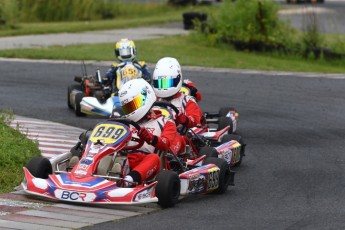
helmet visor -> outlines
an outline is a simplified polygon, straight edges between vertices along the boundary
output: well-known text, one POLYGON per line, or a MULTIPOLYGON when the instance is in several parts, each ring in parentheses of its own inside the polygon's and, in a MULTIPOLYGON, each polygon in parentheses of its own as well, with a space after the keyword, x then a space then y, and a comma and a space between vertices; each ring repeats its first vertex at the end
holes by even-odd
POLYGON ((121 47, 119 50, 119 54, 121 58, 127 59, 132 57, 132 53, 131 49, 132 51, 131 47, 127 46, 129 47, 121 47))
POLYGON ((166 77, 159 77, 159 79, 153 80, 153 84, 154 88, 159 89, 169 89, 167 88, 177 87, 180 81, 180 76, 179 74, 176 78, 166 77))
POLYGON ((133 112, 144 105, 145 105, 146 99, 147 97, 146 92, 146 88, 143 92, 137 96, 132 100, 127 103, 122 105, 122 109, 123 111, 126 115, 131 113, 133 112))

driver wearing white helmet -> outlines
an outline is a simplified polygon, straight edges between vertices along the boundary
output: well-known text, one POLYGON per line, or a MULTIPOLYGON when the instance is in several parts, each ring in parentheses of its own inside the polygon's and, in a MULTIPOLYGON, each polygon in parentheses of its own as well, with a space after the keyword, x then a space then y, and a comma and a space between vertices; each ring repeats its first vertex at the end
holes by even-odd
POLYGON ((131 170, 125 178, 128 181, 140 184, 144 181, 152 178, 157 174, 160 169, 160 161, 159 157, 156 153, 169 150, 174 139, 177 134, 175 122, 168 118, 162 116, 161 111, 152 109, 151 108, 156 99, 152 86, 143 79, 135 79, 125 83, 119 91, 119 98, 123 112, 125 113, 124 117, 138 123, 141 128, 138 133, 134 129, 133 138, 137 135, 140 139, 145 141, 144 145, 138 149, 128 153, 127 155, 129 166, 131 170))
MULTIPOLYGON (((175 58, 169 57, 164 57, 158 61, 155 67, 153 74, 153 88, 155 93, 160 100, 169 102, 181 111, 176 115, 176 124, 178 125, 178 129, 183 135, 187 127, 188 128, 191 128, 201 124, 202 112, 195 99, 193 96, 186 95, 180 92, 183 82, 182 71, 179 62, 175 58)), ((184 146, 181 146, 181 149, 176 152, 180 153, 184 151, 184 146)), ((180 138, 180 142, 183 137, 180 138)))
POLYGON ((195 98, 191 96, 187 96, 180 92, 183 81, 182 73, 180 65, 176 59, 171 57, 166 57, 159 60, 156 65, 153 74, 153 88, 155 93, 160 100, 168 101, 177 107, 181 111, 176 117, 176 121, 178 125, 182 125, 188 128, 194 127, 200 124, 200 120, 202 115, 201 109, 196 102, 195 98))

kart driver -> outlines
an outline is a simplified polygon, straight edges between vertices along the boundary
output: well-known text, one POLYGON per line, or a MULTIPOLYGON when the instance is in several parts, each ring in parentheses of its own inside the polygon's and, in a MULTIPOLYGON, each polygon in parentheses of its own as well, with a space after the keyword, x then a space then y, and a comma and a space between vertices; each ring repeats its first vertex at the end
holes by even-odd
POLYGON ((152 86, 143 79, 135 79, 125 83, 119 91, 119 97, 122 109, 125 114, 124 117, 138 123, 141 128, 137 133, 135 129, 132 136, 134 137, 138 136, 140 139, 145 141, 142 147, 127 154, 129 166, 131 170, 124 180, 131 182, 135 182, 139 184, 146 180, 154 177, 160 169, 160 159, 157 153, 160 151, 166 151, 173 147, 172 144, 177 134, 175 122, 172 120, 163 116, 160 110, 150 109, 156 100, 156 96, 152 88, 152 86))
POLYGON ((147 65, 143 61, 137 62, 137 54, 136 47, 133 41, 125 38, 115 43, 115 51, 114 49, 116 60, 117 58, 118 63, 114 63, 111 67, 105 74, 102 79, 102 83, 105 87, 110 86, 112 89, 112 93, 118 94, 117 93, 119 89, 117 82, 117 76, 116 74, 118 69, 121 69, 126 66, 127 62, 133 64, 136 68, 142 72, 142 78, 146 80, 149 84, 151 80, 151 74, 148 69, 147 65))
MULTIPOLYGON (((201 124, 202 112, 196 101, 196 99, 192 96, 186 95, 180 92, 181 87, 183 82, 182 71, 179 62, 175 58, 169 57, 164 57, 158 61, 155 67, 153 74, 153 88, 155 93, 159 100, 166 101, 171 103, 181 111, 176 116, 176 124, 179 132, 183 135, 186 131, 186 128, 191 128, 201 124)), ((178 152, 183 152, 184 144, 178 152)), ((179 139, 183 139, 180 135, 179 139)))

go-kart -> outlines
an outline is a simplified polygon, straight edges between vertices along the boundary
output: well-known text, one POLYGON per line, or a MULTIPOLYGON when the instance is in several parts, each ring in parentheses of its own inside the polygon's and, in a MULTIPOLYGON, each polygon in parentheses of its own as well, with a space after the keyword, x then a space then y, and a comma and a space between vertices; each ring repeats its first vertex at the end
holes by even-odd
POLYGON ((74 110, 76 116, 85 116, 86 114, 82 112, 81 107, 81 102, 84 97, 95 97, 99 101, 104 102, 110 97, 111 91, 109 88, 104 88, 101 83, 101 77, 100 72, 101 71, 97 70, 95 75, 88 75, 86 72, 85 65, 83 65, 84 69, 83 70, 83 76, 75 76, 74 81, 80 84, 73 84, 67 87, 67 104, 69 108, 74 110))
MULTIPOLYGON (((108 117, 119 117, 123 115, 118 95, 113 95, 105 100, 103 100, 98 97, 94 97, 90 96, 87 97, 83 97, 81 103, 80 101, 81 112, 85 114, 92 115, 98 115, 108 117)), ((118 68, 116 72, 117 79, 116 81, 118 90, 122 85, 128 81, 142 77, 142 71, 129 62, 124 64, 123 68, 118 68)))
POLYGON ((196 127, 189 130, 187 134, 188 140, 195 157, 199 157, 203 155, 222 158, 232 167, 236 167, 240 165, 245 154, 245 149, 246 145, 243 140, 242 136, 235 134, 228 134, 229 126, 221 130, 217 131, 210 131, 207 127, 201 128, 196 127))
MULTIPOLYGON (((187 153, 190 159, 194 159, 204 155, 208 157, 217 157, 225 160, 231 167, 235 167, 240 165, 242 161, 243 156, 245 156, 245 149, 246 145, 243 140, 242 136, 234 134, 229 134, 231 129, 234 127, 230 124, 226 125, 220 130, 216 130, 208 127, 208 125, 182 130, 182 135, 185 135, 185 139, 187 143, 187 153)), ((179 111, 175 106, 168 102, 162 101, 158 101, 153 104, 159 107, 163 115, 172 119, 179 111)))
MULTIPOLYGON (((238 119, 239 114, 238 113, 236 109, 232 107, 223 107, 219 109, 218 113, 204 112, 203 114, 203 118, 202 118, 204 123, 207 124, 209 129, 214 131, 218 131, 222 130, 226 127, 231 126, 228 130, 228 134, 235 133, 237 129, 238 119), (217 126, 216 128, 212 128, 209 124, 216 124, 217 126)), ((186 95, 190 95, 195 97, 195 92, 196 88, 195 87, 191 87, 186 84, 183 84, 180 91, 186 95)))
POLYGON ((36 157, 31 159, 24 168, 25 177, 22 183, 23 188, 26 193, 62 201, 86 203, 113 204, 138 204, 152 202, 156 202, 163 207, 173 207, 179 199, 189 194, 224 193, 227 189, 228 183, 233 181, 234 173, 230 171, 229 167, 226 161, 222 159, 203 156, 190 161, 185 158, 182 162, 178 157, 168 152, 160 154, 162 169, 154 179, 139 185, 124 179, 129 169, 126 156, 126 152, 140 148, 144 141, 131 135, 134 130, 140 130, 140 125, 128 119, 109 119, 96 125, 90 135, 81 134, 79 143, 84 143, 81 159, 73 162, 74 157, 71 152, 65 153, 49 160, 43 157, 36 157), (132 185, 128 187, 123 184, 132 185))

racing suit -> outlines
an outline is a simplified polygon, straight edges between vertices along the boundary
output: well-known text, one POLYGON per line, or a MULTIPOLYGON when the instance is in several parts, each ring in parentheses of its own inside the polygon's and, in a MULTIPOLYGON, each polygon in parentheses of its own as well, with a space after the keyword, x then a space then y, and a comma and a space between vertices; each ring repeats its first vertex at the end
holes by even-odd
POLYGON ((184 137, 183 137, 187 128, 191 128, 201 124, 202 112, 200 108, 196 102, 194 97, 186 95, 180 92, 167 99, 163 98, 158 99, 162 101, 167 101, 174 105, 178 110, 179 108, 180 113, 176 115, 176 119, 177 128, 180 134, 177 134, 176 138, 173 143, 176 151, 172 151, 176 154, 183 153, 185 150, 186 145, 186 141, 184 137), (178 144, 175 144, 175 142, 182 143, 180 148, 177 149, 178 144))
POLYGON ((187 79, 183 80, 183 86, 188 88, 190 92, 190 95, 194 97, 195 97, 196 101, 198 102, 202 100, 202 96, 201 92, 197 89, 194 83, 194 82, 191 81, 187 79))
MULTIPOLYGON (((126 62, 121 62, 123 63, 115 63, 111 66, 105 74, 102 79, 102 84, 105 86, 111 86, 112 88, 112 93, 117 93, 119 89, 117 87, 117 77, 116 73, 119 68, 121 69, 122 68, 126 65, 126 62)), ((149 83, 151 83, 151 74, 148 69, 147 65, 143 61, 137 62, 139 61, 132 61, 132 64, 138 69, 142 72, 142 78, 148 82, 149 83)))
POLYGON ((160 159, 158 155, 159 151, 167 151, 171 148, 177 148, 174 146, 180 144, 174 140, 177 134, 175 122, 172 120, 163 116, 159 110, 152 110, 150 114, 147 115, 138 122, 141 128, 139 132, 136 130, 132 130, 133 137, 140 137, 141 139, 145 139, 140 136, 140 131, 145 128, 152 136, 151 140, 145 140, 143 146, 136 150, 130 151, 127 155, 130 171, 128 175, 132 177, 134 181, 140 184, 144 181, 152 178, 157 174, 160 169, 160 159))

